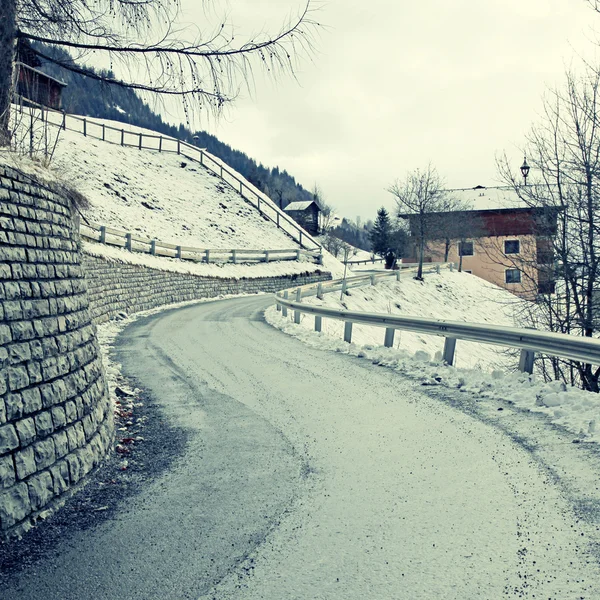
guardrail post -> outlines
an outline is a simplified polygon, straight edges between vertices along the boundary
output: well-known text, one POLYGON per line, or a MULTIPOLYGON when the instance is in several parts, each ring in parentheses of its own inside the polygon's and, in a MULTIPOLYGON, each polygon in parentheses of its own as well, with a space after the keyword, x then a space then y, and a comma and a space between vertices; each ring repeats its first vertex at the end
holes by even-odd
POLYGON ((534 359, 535 355, 534 351, 527 349, 522 349, 520 354, 519 367, 519 372, 525 372, 529 374, 533 374, 534 359))
POLYGON ((203 165, 203 159, 204 155, 202 149, 200 152, 200 164, 203 165))
POLYGON ((210 251, 211 250, 207 249, 205 251, 205 261, 208 265, 210 261, 210 251))
POLYGON ((101 226, 100 229, 100 243, 106 244, 106 226, 101 226))
POLYGON ((132 251, 132 234, 130 233, 126 233, 125 238, 126 236, 126 249, 130 251, 132 251))
POLYGON ((320 316, 315 316, 315 320, 314 329, 316 332, 321 332, 322 330, 322 317, 320 316))
MULTIPOLYGON (((296 293, 296 302, 301 302, 302 300, 302 291, 300 287, 298 287, 296 293)), ((294 321, 296 324, 300 324, 301 316, 301 312, 297 310, 295 312, 294 321)))
POLYGON ((261 206, 261 201, 260 197, 257 197, 257 207, 260 213, 261 211, 262 213, 261 206))
POLYGON ((443 353, 443 360, 446 364, 451 366, 453 364, 456 344, 456 339, 451 337, 445 337, 443 353))
POLYGON ((299 248, 297 251, 296 249, 296 260, 298 261, 300 260, 301 252, 299 248))
POLYGON ((123 146, 124 146, 124 129, 121 129, 121 141, 120 145, 123 146))
MULTIPOLYGON (((276 310, 280 313, 282 308, 280 304, 276 302, 276 310)), ((280 297, 280 294, 278 293, 275 295, 278 297, 280 297)))
POLYGON ((142 148, 142 134, 140 131, 139 136, 139 142, 138 147, 140 151, 142 148))
POLYGON ((278 228, 280 228, 280 216, 278 212, 276 214, 276 223, 278 228))
POLYGON ((268 263, 269 263, 269 252, 267 249, 265 252, 265 262, 268 263))
POLYGON ((102 124, 102 141, 105 141, 105 124, 102 124))
POLYGON ((62 129, 65 130, 66 130, 66 111, 63 111, 62 129))
POLYGON ((441 270, 440 269, 440 265, 436 265, 436 272, 439 276, 441 270))
POLYGON ((371 286, 375 286, 375 275, 373 274, 371 274, 370 278, 370 282, 371 286))
POLYGON ((341 294, 344 295, 347 293, 347 282, 345 278, 342 283, 341 294))
MULTIPOLYGON (((288 311, 287 307, 283 306, 282 307, 282 315, 283 317, 287 317, 288 313, 288 311)), ((283 294, 283 297, 286 301, 288 298, 288 292, 286 289, 283 294)))
POLYGON ((180 152, 180 141, 178 138, 177 143, 177 153, 179 156, 180 152))
POLYGON ((317 286, 317 298, 321 300, 323 299, 323 286, 321 282, 319 282, 317 286))
POLYGON ((321 246, 320 251, 320 252, 317 258, 317 264, 322 265, 323 265, 323 251, 321 246))
POLYGON ((453 272, 454 270, 454 263, 452 262, 450 262, 449 265, 450 272, 453 272))
POLYGON ((177 247, 176 245, 176 258, 182 259, 182 248, 179 244, 177 247))
POLYGON ((345 322, 344 333, 344 341, 348 343, 351 343, 352 335, 352 322, 345 322))
POLYGON ((232 253, 232 260, 233 264, 237 264, 237 254, 235 249, 233 249, 231 255, 232 253))
POLYGON ((161 135, 159 138, 159 152, 162 152, 162 146, 163 138, 161 135))
POLYGON ((240 195, 243 195, 243 184, 244 183, 240 182, 240 195))
POLYGON ((151 241, 151 246, 150 251, 151 255, 156 255, 156 240, 154 239, 152 240, 151 241))
POLYGON ((86 118, 83 118, 83 135, 86 136, 87 136, 87 123, 86 118))
POLYGON ((385 333, 384 346, 387 347, 393 347, 394 340, 395 330, 394 328, 387 328, 385 329, 385 333))
POLYGON ((224 166, 220 165, 220 177, 223 178, 223 167, 224 166))
POLYGON ((397 282, 401 281, 401 270, 399 269, 396 273, 396 280, 397 282))

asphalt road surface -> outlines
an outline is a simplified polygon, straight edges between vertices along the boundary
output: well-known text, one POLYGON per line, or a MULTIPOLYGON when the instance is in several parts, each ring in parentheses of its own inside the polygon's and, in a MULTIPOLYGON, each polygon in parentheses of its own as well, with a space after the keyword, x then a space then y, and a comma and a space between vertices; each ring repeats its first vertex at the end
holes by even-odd
POLYGON ((600 598, 600 573, 596 556, 599 472, 596 450, 574 446, 562 432, 544 425, 540 417, 505 411, 502 418, 469 409, 467 400, 442 397, 392 371, 362 360, 310 348, 266 325, 261 314, 270 301, 265 295, 195 305, 138 320, 122 333, 116 354, 125 374, 144 384, 172 429, 186 432, 184 453, 169 468, 109 518, 93 528, 65 535, 50 555, 19 571, 0 590, 1 600, 59 600, 296 599, 395 599, 600 598))

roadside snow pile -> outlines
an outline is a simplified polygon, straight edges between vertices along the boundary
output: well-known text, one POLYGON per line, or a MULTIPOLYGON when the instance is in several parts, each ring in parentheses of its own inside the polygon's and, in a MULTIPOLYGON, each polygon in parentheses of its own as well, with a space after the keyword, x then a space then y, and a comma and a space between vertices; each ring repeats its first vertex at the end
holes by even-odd
MULTIPOLYGON (((600 442, 600 396, 556 381, 545 383, 541 377, 516 372, 518 354, 510 357, 496 346, 457 341, 458 368, 444 365, 440 357, 444 338, 396 331, 401 341, 393 348, 383 348, 384 328, 353 325, 353 344, 343 342, 343 323, 324 318, 322 333, 313 332, 314 320, 304 314, 300 325, 293 324, 293 310, 284 319, 273 305, 265 313, 268 323, 311 346, 371 360, 375 364, 391 368, 428 386, 442 386, 473 394, 477 402, 506 402, 525 410, 546 414, 552 422, 575 434, 578 440, 600 442)), ((382 283, 375 287, 354 288, 340 303, 339 294, 326 294, 323 302, 313 298, 302 299, 308 303, 360 311, 412 315, 450 320, 515 326, 513 315, 517 314, 521 301, 507 292, 469 274, 444 272, 439 276, 431 274, 421 283, 408 278, 398 283, 382 283)))

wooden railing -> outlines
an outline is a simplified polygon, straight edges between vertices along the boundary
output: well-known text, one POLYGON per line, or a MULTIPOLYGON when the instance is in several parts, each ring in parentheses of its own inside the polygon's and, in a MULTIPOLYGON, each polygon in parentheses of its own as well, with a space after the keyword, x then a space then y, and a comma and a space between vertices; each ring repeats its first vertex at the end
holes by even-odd
POLYGON ((222 249, 190 247, 168 243, 87 221, 80 224, 80 231, 82 238, 92 241, 123 248, 133 252, 138 252, 158 256, 177 258, 202 263, 238 263, 300 260, 300 256, 309 256, 318 264, 322 264, 322 249, 315 250, 295 249, 271 249, 265 250, 243 249, 222 249))
POLYGON ((134 147, 140 150, 149 150, 180 155, 199 163, 219 177, 259 211, 266 218, 306 249, 319 249, 321 245, 284 212, 270 199, 241 176, 231 171, 226 164, 203 149, 176 138, 138 131, 129 131, 124 128, 118 128, 83 117, 52 109, 26 101, 30 106, 25 106, 22 101, 15 103, 19 112, 29 114, 35 113, 35 118, 64 130, 74 131, 88 137, 123 146, 134 147))

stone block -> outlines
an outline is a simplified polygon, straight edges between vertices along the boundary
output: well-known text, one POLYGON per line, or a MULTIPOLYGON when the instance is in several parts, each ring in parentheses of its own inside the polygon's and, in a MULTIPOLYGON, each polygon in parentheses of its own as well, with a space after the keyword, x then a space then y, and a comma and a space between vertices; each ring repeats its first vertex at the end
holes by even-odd
POLYGON ((0 489, 5 489, 10 487, 16 483, 16 478, 15 467, 13 461, 12 456, 8 456, 0 457, 0 489))
POLYGON ((32 388, 29 388, 21 392, 22 403, 23 405, 23 410, 25 414, 30 414, 41 410, 42 406, 42 399, 40 389, 36 387, 32 388))
POLYGON ((31 509, 34 511, 39 510, 45 506, 54 496, 54 489, 52 477, 49 471, 45 471, 30 478, 27 483, 28 487, 31 509))
POLYGON ((76 405, 74 401, 69 401, 65 403, 65 414, 67 423, 72 423, 76 421, 78 417, 77 416, 77 410, 76 405))
POLYGON ((54 427, 55 430, 63 427, 67 424, 65 409, 61 406, 56 406, 51 409, 51 414, 54 427))
POLYGON ((33 339, 36 335, 36 332, 34 328, 34 324, 28 321, 21 321, 17 322, 10 323, 10 328, 13 341, 21 341, 33 339))
POLYGON ((8 386, 9 390, 14 391, 22 389, 28 386, 30 382, 29 374, 27 370, 24 366, 20 365, 19 366, 15 366, 7 368, 8 380, 8 386))
POLYGON ((15 428, 22 448, 27 446, 35 440, 36 436, 36 428, 35 423, 33 418, 26 418, 21 420, 20 420, 15 423, 15 428))
POLYGON ((33 446, 28 447, 19 451, 14 454, 14 461, 17 478, 21 481, 37 471, 33 446))
POLYGON ((15 428, 12 424, 8 424, 0 427, 0 455, 5 454, 19 446, 19 440, 15 428))
POLYGON ((65 459, 68 465, 69 473, 69 477, 72 485, 76 483, 80 480, 81 476, 81 468, 79 459, 77 453, 73 453, 68 455, 65 459))
POLYGON ((50 412, 44 411, 35 416, 35 429, 36 429, 38 438, 45 437, 51 434, 54 430, 52 419, 50 412))
POLYGON ((69 452, 69 444, 67 434, 64 430, 57 433, 53 436, 55 447, 56 458, 58 459, 66 456, 69 452))
POLYGON ((46 439, 33 444, 34 452, 37 469, 38 470, 48 467, 55 462, 55 447, 52 439, 46 439))
POLYGON ((31 351, 28 343, 24 342, 10 345, 8 347, 9 358, 12 365, 20 363, 27 361, 31 359, 31 351))
POLYGON ((35 384, 40 383, 46 379, 42 376, 42 371, 39 362, 31 361, 26 364, 30 382, 31 384, 35 384))
POLYGON ((10 422, 20 418, 23 414, 23 406, 21 394, 16 393, 14 394, 9 394, 4 397, 4 401, 6 413, 6 420, 10 422))
POLYGON ((58 462, 49 469, 52 476, 54 495, 57 496, 61 495, 69 489, 69 468, 66 461, 58 462))
POLYGON ((29 497, 28 488, 25 483, 20 483, 0 494, 0 530, 4 531, 23 520, 31 511, 31 507, 29 497))

